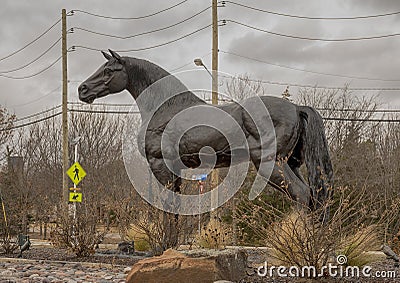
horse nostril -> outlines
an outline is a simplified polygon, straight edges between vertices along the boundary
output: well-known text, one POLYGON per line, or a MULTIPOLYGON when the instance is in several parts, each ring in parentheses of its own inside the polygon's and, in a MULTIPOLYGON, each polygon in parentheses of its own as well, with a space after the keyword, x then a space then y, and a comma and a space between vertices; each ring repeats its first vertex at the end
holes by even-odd
POLYGON ((88 88, 86 84, 83 84, 79 86, 78 89, 79 94, 84 94, 88 92, 88 88))

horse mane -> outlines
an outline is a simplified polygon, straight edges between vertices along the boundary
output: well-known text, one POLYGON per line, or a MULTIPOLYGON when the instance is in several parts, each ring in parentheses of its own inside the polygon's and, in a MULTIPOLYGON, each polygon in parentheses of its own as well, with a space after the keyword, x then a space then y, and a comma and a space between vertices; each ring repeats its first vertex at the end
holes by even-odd
POLYGON ((123 57, 126 63, 125 64, 129 82, 127 89, 134 96, 141 111, 150 112, 162 104, 162 107, 173 107, 181 109, 194 104, 203 104, 207 103, 191 92, 187 88, 180 80, 159 66, 146 60, 137 58, 127 57, 123 57), (159 86, 156 82, 162 80, 159 86), (139 97, 143 95, 147 97, 139 97), (147 88, 152 85, 154 85, 150 88, 147 88))

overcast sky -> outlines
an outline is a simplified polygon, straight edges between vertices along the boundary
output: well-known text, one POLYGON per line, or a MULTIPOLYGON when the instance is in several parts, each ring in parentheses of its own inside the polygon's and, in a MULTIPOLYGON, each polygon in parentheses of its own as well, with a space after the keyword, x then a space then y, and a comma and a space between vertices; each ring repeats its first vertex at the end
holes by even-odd
MULTIPOLYGON (((219 59, 220 71, 235 75, 247 73, 251 78, 284 83, 325 86, 342 86, 348 82, 352 88, 400 88, 400 36, 361 41, 331 42, 314 41, 280 37, 251 29, 228 21, 226 25, 219 28, 219 47, 221 51, 233 53, 259 60, 254 61, 221 52, 219 59), (353 77, 364 77, 370 80, 323 75, 284 68, 277 65, 316 72, 353 77), (258 62, 264 61, 275 65, 258 62)), ((120 17, 138 17, 148 15, 178 3, 183 0, 166 1, 156 0, 150 1, 128 0, 119 1, 45 0, 2 0, 0 12, 0 103, 19 116, 25 116, 61 104, 61 60, 40 75, 21 80, 5 78, 1 76, 25 77, 35 73, 50 65, 61 55, 61 43, 56 44, 52 49, 36 62, 18 71, 7 73, 3 72, 20 67, 36 58, 50 47, 62 35, 60 23, 39 40, 22 51, 6 59, 2 59, 32 41, 60 18, 62 7, 70 11, 76 9, 107 16, 120 17)), ((269 31, 301 37, 334 39, 368 37, 400 33, 400 14, 382 17, 352 20, 314 20, 284 17, 247 9, 228 2, 218 10, 220 20, 226 19, 269 31)), ((381 14, 400 11, 400 0, 306 0, 302 1, 234 0, 249 6, 280 13, 313 17, 350 17, 381 14)), ((120 36, 128 36, 168 26, 190 17, 211 5, 211 0, 188 0, 179 6, 151 17, 137 20, 113 20, 96 17, 80 12, 68 17, 68 28, 77 27, 120 36)), ((125 40, 109 38, 88 33, 75 28, 74 33, 68 34, 68 47, 77 45, 103 49, 125 50, 147 47, 170 41, 201 28, 211 23, 211 8, 194 18, 172 28, 125 40)), ((123 55, 148 59, 170 71, 185 65, 181 70, 194 69, 193 58, 201 57, 206 65, 211 69, 211 27, 169 45, 144 51, 120 53, 123 55)), ((90 75, 105 60, 99 52, 79 48, 68 54, 69 101, 77 101, 77 85, 90 75)), ((384 108, 400 108, 400 91, 355 91, 352 95, 362 96, 380 93, 384 108)), ((97 102, 114 103, 133 103, 132 98, 126 93, 105 98, 97 102)), ((266 84, 266 91, 273 95, 280 95, 286 87, 266 84)), ((290 92, 297 93, 297 87, 291 87, 290 92)))

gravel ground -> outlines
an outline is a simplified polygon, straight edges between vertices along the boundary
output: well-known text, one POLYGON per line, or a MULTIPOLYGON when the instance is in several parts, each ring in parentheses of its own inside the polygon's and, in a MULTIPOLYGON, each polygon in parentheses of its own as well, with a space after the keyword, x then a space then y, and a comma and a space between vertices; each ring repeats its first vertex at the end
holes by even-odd
MULTIPOLYGON (((278 283, 309 282, 314 282, 337 283, 341 282, 358 283, 368 283, 389 282, 400 283, 400 268, 395 266, 394 260, 383 260, 368 264, 371 269, 366 269, 366 273, 370 275, 370 277, 364 276, 361 267, 360 270, 359 277, 352 276, 351 270, 349 271, 347 277, 345 268, 342 269, 343 276, 339 275, 340 269, 338 269, 338 276, 329 276, 327 271, 326 276, 313 279, 286 277, 280 277, 276 276, 277 273, 275 268, 274 277, 268 277, 268 274, 264 277, 259 276, 256 269, 250 267, 247 272, 248 276, 239 283, 259 283, 263 282, 274 283, 278 283)), ((260 252, 256 250, 248 250, 248 265, 254 267, 259 267, 265 258, 265 252, 260 252)), ((270 270, 270 266, 268 264, 268 270, 270 270)))
MULTIPOLYGON (((68 282, 72 283, 79 282, 124 282, 123 274, 134 264, 144 257, 109 254, 95 254, 89 257, 79 258, 62 249, 51 247, 32 247, 30 250, 23 253, 23 259, 36 260, 36 263, 4 263, 4 257, 11 257, 16 258, 19 254, 5 255, 0 255, 0 283, 25 282, 68 282), (69 279, 53 278, 49 275, 51 280, 49 280, 42 274, 46 274, 50 274, 61 276, 67 274, 69 279), (85 267, 84 262, 97 263, 96 267, 85 267), (66 266, 62 272, 55 271, 52 273, 49 271, 60 268, 56 266, 66 266), (95 276, 95 274, 100 275, 97 278, 89 276, 95 276), (24 278, 25 275, 34 276, 24 278), (14 277, 4 277, 5 275, 14 277), (109 280, 104 278, 114 278, 109 280), (82 265, 78 264, 82 261, 82 265)), ((345 282, 353 283, 364 282, 372 283, 379 282, 394 282, 400 283, 400 268, 396 268, 393 261, 385 260, 371 264, 371 278, 363 277, 356 278, 344 277, 325 277, 312 280, 303 278, 280 277, 276 277, 271 278, 267 276, 263 277, 258 276, 254 268, 249 268, 247 277, 239 283, 257 283, 266 282, 270 283, 297 282, 324 282, 328 283, 345 282), (378 271, 395 271, 395 277, 385 278, 380 278, 376 277, 378 271)), ((249 251, 249 265, 256 266, 262 261, 263 255, 257 254, 257 251, 249 251)))
MULTIPOLYGON (((22 259, 41 260, 57 261, 80 262, 102 263, 116 265, 121 265, 130 267, 144 257, 112 254, 99 254, 97 253, 91 256, 87 257, 77 257, 66 250, 53 247, 35 247, 35 246, 24 252, 23 253, 22 259)), ((15 254, 0 255, 2 257, 17 258, 19 253, 13 253, 15 254)))

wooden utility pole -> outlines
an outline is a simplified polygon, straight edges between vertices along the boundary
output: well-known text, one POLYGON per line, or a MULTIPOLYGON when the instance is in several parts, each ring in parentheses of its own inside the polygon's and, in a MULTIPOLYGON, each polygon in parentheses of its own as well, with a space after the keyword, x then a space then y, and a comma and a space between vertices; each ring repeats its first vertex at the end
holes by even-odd
POLYGON ((62 8, 62 178, 63 182, 62 187, 62 206, 66 206, 68 202, 68 179, 66 173, 69 165, 68 150, 68 118, 67 113, 68 89, 67 66, 67 31, 66 14, 66 10, 62 8))
POLYGON ((218 104, 218 23, 217 0, 212 0, 212 104, 218 104))
MULTIPOLYGON (((218 4, 217 0, 212 0, 212 104, 218 104, 218 13, 217 8, 218 10, 218 4)), ((215 192, 211 196, 211 208, 214 209, 218 207, 218 200, 219 198, 217 189, 212 191, 215 192)), ((211 181, 214 186, 218 186, 218 180, 219 176, 217 169, 213 169, 211 176, 211 181)))

